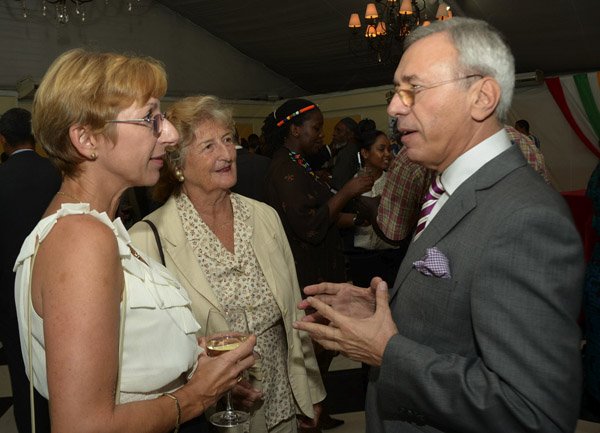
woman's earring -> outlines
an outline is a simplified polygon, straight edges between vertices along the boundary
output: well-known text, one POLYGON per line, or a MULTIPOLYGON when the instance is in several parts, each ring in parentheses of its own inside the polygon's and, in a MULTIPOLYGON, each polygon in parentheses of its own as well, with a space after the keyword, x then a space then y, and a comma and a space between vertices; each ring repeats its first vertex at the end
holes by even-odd
POLYGON ((178 167, 175 171, 175 176, 178 181, 182 183, 184 182, 185 178, 183 173, 181 169, 179 168, 178 167))
POLYGON ((93 151, 90 155, 90 159, 93 161, 95 161, 97 158, 97 154, 94 152, 93 151))

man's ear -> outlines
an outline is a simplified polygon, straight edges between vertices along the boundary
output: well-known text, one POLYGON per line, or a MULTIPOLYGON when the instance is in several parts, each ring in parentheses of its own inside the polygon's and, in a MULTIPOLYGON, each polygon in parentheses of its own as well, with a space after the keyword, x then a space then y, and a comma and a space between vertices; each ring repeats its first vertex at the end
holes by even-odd
POLYGON ((89 160, 95 160, 97 157, 96 141, 89 127, 78 124, 74 124, 69 127, 69 135, 71 142, 81 156, 89 160))
POLYGON ((472 86, 471 91, 473 92, 472 97, 471 116, 478 121, 482 121, 493 115, 500 100, 501 90, 497 81, 491 77, 484 77, 472 86))

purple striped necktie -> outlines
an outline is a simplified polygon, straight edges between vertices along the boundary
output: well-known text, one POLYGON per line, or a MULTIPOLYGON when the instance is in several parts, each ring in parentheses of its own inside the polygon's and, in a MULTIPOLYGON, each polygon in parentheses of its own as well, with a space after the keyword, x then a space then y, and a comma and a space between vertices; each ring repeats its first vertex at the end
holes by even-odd
POLYGON ((434 179, 431 185, 427 194, 425 195, 423 204, 422 204, 417 225, 413 239, 413 241, 419 237, 423 231, 427 223, 430 214, 438 200, 445 191, 441 183, 440 175, 437 175, 434 179))

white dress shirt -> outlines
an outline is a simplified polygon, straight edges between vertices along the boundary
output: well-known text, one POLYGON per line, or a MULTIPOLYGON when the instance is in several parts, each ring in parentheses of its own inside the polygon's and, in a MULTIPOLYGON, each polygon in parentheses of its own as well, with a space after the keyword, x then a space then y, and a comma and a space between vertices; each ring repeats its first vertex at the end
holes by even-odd
POLYGON ((504 128, 470 149, 459 157, 447 167, 441 175, 441 182, 445 191, 437 201, 426 222, 426 226, 432 221, 435 216, 450 197, 464 182, 487 163, 511 147, 511 142, 504 128))

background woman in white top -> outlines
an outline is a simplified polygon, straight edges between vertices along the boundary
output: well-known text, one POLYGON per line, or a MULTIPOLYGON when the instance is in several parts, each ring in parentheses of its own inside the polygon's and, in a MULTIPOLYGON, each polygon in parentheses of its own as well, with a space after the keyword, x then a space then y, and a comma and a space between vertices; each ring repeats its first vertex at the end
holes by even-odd
MULTIPOLYGON (((364 226, 358 225, 354 232, 354 249, 346 252, 349 262, 349 274, 354 284, 368 286, 375 275, 381 277, 388 281, 394 281, 395 276, 406 248, 403 246, 399 248, 393 246, 378 237, 371 225, 364 226)), ((363 167, 356 176, 367 175, 372 177, 374 181, 372 189, 362 195, 368 197, 377 197, 381 195, 386 179, 386 171, 389 167, 393 156, 390 140, 384 132, 374 129, 361 131, 359 138, 359 150, 363 167)))
POLYGON ((238 375, 253 364, 253 336, 238 349, 217 358, 200 357, 195 334, 199 327, 193 318, 186 292, 162 266, 132 248, 127 234, 119 219, 112 221, 121 195, 126 188, 137 185, 153 185, 158 179, 166 146, 177 142, 178 135, 172 124, 160 113, 160 99, 166 91, 166 75, 162 65, 153 59, 73 50, 63 54, 51 65, 36 94, 33 106, 33 127, 36 138, 64 174, 62 186, 34 231, 25 242, 17 262, 16 294, 23 351, 27 370, 30 344, 34 384, 41 394, 49 398, 52 432, 166 432, 199 415, 235 383, 238 375))

